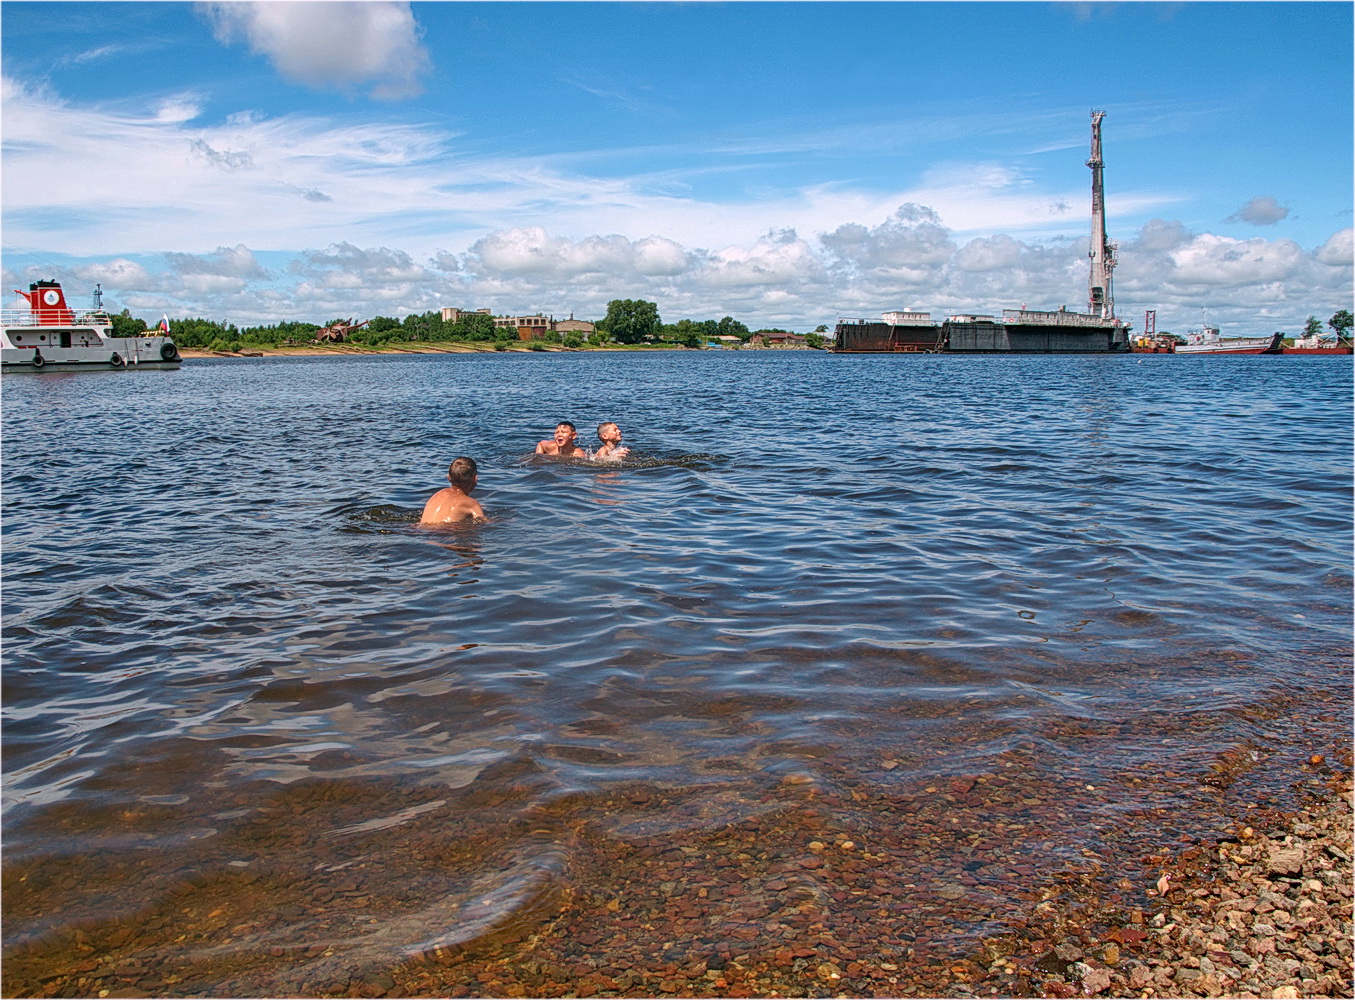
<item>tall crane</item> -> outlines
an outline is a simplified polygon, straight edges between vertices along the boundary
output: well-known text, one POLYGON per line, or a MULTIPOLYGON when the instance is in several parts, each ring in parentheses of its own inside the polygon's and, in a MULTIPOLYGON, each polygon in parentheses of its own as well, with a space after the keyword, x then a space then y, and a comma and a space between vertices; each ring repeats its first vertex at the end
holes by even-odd
POLYGON ((1107 237, 1105 216, 1101 124, 1106 112, 1102 110, 1091 110, 1091 155, 1087 162, 1092 171, 1092 200, 1089 291, 1089 313, 1108 319, 1115 317, 1112 286, 1112 272, 1117 262, 1117 245, 1107 237))

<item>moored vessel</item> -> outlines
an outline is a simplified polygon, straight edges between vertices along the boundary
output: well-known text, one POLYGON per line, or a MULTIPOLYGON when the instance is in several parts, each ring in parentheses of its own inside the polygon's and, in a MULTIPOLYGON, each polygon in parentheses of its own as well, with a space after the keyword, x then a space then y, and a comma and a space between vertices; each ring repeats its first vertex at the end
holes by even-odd
POLYGON ((67 305, 63 290, 58 282, 47 280, 31 283, 29 291, 15 290, 27 303, 26 308, 0 311, 0 372, 32 372, 137 369, 142 368, 173 369, 180 367, 181 357, 168 332, 166 323, 159 329, 130 337, 114 336, 111 318, 96 300, 94 309, 77 311, 67 305))
POLYGON ((1295 338, 1292 346, 1284 346, 1281 353, 1288 354, 1349 355, 1355 352, 1355 348, 1348 344, 1343 343, 1335 337, 1326 337, 1317 334, 1313 335, 1295 338))
POLYGON ((1186 336, 1187 343, 1176 347, 1175 353, 1182 354, 1276 354, 1281 352, 1282 334, 1276 333, 1268 337, 1240 338, 1221 338, 1218 325, 1206 323, 1200 328, 1188 330, 1186 336))
POLYGON ((941 324, 933 322, 929 313, 903 310, 884 313, 881 320, 853 319, 839 318, 835 331, 834 350, 843 352, 872 353, 902 352, 907 353, 933 353, 944 349, 944 334, 941 324))
POLYGON ((1069 312, 1065 308, 1053 312, 1022 309, 1004 309, 1000 320, 992 316, 959 315, 948 317, 944 325, 947 352, 954 353, 1114 353, 1129 351, 1128 326, 1119 320, 1091 313, 1069 312))

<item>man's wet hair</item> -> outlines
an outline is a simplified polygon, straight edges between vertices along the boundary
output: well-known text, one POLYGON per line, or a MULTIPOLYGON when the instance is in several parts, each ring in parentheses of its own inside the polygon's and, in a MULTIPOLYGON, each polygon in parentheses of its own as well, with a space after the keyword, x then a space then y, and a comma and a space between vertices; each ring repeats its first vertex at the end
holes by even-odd
POLYGON ((603 429, 607 427, 617 427, 619 431, 619 426, 613 421, 604 421, 598 425, 597 430, 600 436, 603 429))
POLYGON ((564 426, 577 433, 577 429, 573 423, 568 421, 561 421, 557 423, 556 427, 564 426))
POLYGON ((451 484, 465 492, 473 486, 478 472, 478 467, 473 459, 462 456, 453 460, 449 467, 448 474, 448 479, 451 484))

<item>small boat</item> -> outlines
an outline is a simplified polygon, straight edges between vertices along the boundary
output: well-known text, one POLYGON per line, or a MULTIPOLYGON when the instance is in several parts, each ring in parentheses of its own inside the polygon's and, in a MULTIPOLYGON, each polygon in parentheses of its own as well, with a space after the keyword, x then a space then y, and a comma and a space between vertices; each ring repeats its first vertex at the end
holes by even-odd
POLYGON ((1315 335, 1295 338, 1293 345, 1284 347, 1281 353, 1288 354, 1318 354, 1351 355, 1355 350, 1349 344, 1342 344, 1336 337, 1326 337, 1315 335))
POLYGON ((122 337, 113 335, 112 319, 99 305, 97 291, 95 309, 77 312, 68 306, 59 282, 47 280, 32 283, 28 292, 15 290, 27 303, 26 308, 0 311, 0 370, 6 373, 90 370, 177 369, 183 360, 168 333, 167 324, 138 336, 122 337))
POLYGON ((1283 334, 1277 333, 1267 337, 1247 338, 1220 338, 1217 325, 1206 323, 1201 328, 1189 330, 1186 335, 1187 344, 1176 346, 1175 353, 1182 354, 1277 354, 1281 352, 1283 334))

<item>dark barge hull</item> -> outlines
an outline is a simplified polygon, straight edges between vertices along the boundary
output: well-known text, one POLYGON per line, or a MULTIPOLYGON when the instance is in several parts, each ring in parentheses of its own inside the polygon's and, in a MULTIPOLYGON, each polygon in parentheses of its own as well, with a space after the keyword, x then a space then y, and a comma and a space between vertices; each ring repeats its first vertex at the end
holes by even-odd
POLYGON ((1111 325, 1095 326, 1075 326, 1032 324, 1007 324, 991 322, 947 322, 946 353, 1019 353, 1042 354, 1065 353, 1130 353, 1130 346, 1124 328, 1111 325))
POLYGON ((940 324, 896 325, 882 322, 838 323, 835 333, 835 351, 853 353, 918 353, 941 351, 943 334, 940 324))
POLYGON ((883 322, 839 322, 836 328, 834 353, 1054 354, 1059 353, 1093 354, 1131 353, 1127 327, 1102 321, 1081 314, 1049 313, 1050 322, 1009 320, 1004 322, 983 318, 954 318, 939 324, 895 325, 883 322))

